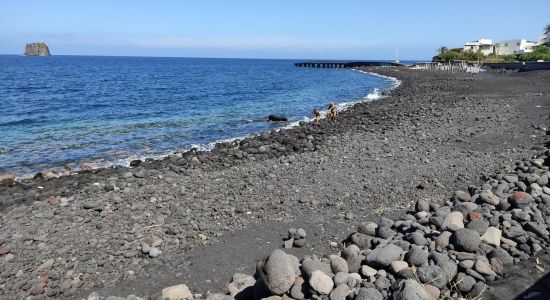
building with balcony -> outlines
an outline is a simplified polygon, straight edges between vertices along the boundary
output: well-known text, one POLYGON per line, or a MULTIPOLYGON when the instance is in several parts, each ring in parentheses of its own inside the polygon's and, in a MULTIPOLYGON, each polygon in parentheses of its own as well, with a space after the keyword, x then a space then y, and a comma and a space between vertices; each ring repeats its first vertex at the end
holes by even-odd
POLYGON ((467 51, 476 52, 480 51, 483 55, 487 56, 494 53, 494 47, 493 43, 491 39, 479 39, 479 40, 468 42, 464 44, 463 51, 467 51))

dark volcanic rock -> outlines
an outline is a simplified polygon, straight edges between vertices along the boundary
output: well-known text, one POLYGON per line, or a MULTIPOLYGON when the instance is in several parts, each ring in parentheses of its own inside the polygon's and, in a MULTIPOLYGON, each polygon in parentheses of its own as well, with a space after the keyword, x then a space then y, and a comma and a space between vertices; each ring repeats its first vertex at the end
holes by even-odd
POLYGON ((273 114, 268 116, 268 120, 274 122, 286 122, 289 120, 285 117, 280 115, 275 115, 273 114))
POLYGON ((481 241, 479 233, 473 230, 467 229, 462 228, 453 233, 451 237, 451 241, 457 248, 465 251, 472 252, 476 251, 479 247, 481 241))
POLYGON ((26 45, 24 55, 27 56, 50 56, 51 54, 50 55, 49 47, 43 42, 40 42, 36 43, 29 43, 26 45))
POLYGON ((513 194, 509 196, 508 200, 510 204, 516 208, 518 208, 522 209, 526 207, 533 201, 533 197, 529 194, 524 192, 514 192, 513 194))
POLYGON ((399 283, 397 290, 394 291, 394 300, 427 300, 432 298, 420 283, 413 279, 408 279, 399 283))
POLYGON ((436 287, 440 289, 444 287, 447 283, 447 279, 445 273, 439 266, 435 265, 427 265, 429 266, 424 266, 417 268, 417 272, 418 276, 422 283, 434 285, 436 287))

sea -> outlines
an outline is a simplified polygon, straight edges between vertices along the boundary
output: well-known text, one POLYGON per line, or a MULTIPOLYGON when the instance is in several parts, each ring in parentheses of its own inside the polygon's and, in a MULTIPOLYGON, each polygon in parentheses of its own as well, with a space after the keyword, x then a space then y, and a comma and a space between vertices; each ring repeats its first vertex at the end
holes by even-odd
POLYGON ((226 141, 284 127, 294 126, 300 121, 310 121, 312 108, 325 109, 332 100, 343 108, 355 102, 378 99, 382 91, 391 89, 399 83, 393 79, 348 69, 296 68, 293 60, 224 59, 72 56, 32 57, 0 55, 0 173, 11 172, 22 178, 29 177, 39 171, 55 170, 65 165, 76 171, 82 163, 93 163, 99 166, 126 165, 133 159, 156 158, 191 149, 208 150, 218 141, 226 141), (266 120, 271 113, 284 116, 290 120, 284 123, 271 123, 266 120))

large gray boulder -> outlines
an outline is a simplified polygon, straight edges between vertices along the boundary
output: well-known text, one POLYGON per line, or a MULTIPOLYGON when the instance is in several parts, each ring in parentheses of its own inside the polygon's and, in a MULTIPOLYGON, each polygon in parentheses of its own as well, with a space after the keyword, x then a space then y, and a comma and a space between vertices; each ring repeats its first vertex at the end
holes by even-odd
POLYGON ((375 249, 366 256, 367 263, 377 266, 381 266, 385 267, 389 266, 392 261, 400 260, 403 250, 399 247, 393 244, 388 244, 387 246, 381 247, 375 249))
POLYGON ((262 281, 270 292, 276 295, 282 295, 290 289, 295 281, 295 277, 297 276, 296 271, 298 267, 298 260, 292 257, 279 249, 275 249, 269 256, 258 262, 256 269, 262 281))
POLYGON ((312 274, 309 281, 310 286, 318 293, 320 294, 329 295, 334 287, 334 283, 331 277, 327 275, 323 272, 319 270, 315 270, 312 274))
POLYGON ((456 248, 456 249, 470 252, 474 252, 478 249, 481 242, 480 236, 478 232, 473 230, 462 228, 455 231, 451 237, 451 242, 456 248))

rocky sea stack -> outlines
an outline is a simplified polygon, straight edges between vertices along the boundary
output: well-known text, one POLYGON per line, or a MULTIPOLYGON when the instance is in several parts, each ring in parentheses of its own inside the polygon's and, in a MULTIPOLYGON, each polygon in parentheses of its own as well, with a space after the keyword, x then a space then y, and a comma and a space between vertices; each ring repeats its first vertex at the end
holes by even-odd
POLYGON ((49 56, 51 55, 48 47, 45 42, 38 42, 36 43, 27 43, 25 49, 24 55, 27 56, 49 56))

